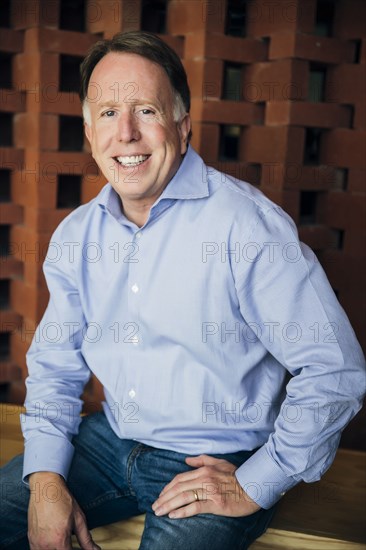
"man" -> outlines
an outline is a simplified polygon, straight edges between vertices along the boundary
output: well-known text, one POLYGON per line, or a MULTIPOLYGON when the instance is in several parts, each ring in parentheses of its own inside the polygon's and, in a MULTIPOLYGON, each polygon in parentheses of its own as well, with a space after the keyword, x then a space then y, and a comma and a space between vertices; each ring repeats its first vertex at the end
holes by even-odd
POLYGON ((51 300, 28 353, 27 412, 23 420, 25 456, 14 459, 2 472, 8 488, 1 517, 2 548, 27 548, 27 532, 31 549, 71 549, 70 536, 74 531, 83 550, 97 549, 89 529, 144 512, 147 518, 140 549, 244 549, 266 529, 280 496, 300 481, 316 481, 332 462, 342 429, 359 408, 365 382, 363 356, 352 330, 311 250, 299 244, 294 224, 282 210, 249 185, 209 169, 190 146, 190 97, 185 72, 176 54, 154 35, 132 31, 95 44, 82 65, 81 95, 86 133, 96 161, 109 182, 92 202, 77 209, 60 224, 49 245, 59 253, 47 255, 45 270, 51 300), (80 394, 93 371, 105 389, 104 411, 80 419, 80 394))

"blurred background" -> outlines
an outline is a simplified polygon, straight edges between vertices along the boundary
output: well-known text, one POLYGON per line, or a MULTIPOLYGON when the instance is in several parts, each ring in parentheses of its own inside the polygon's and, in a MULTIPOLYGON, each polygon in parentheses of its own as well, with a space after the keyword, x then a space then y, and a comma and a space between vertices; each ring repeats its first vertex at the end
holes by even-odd
MULTIPOLYGON (((290 214, 297 224, 301 239, 312 247, 323 267, 365 350, 365 161, 366 155, 365 126, 366 2, 361 0, 59 0, 0 0, 0 229, 1 235, 0 402, 23 403, 26 372, 25 354, 47 303, 48 295, 42 272, 42 264, 52 232, 62 219, 79 205, 93 198, 105 182, 91 158, 83 133, 83 124, 78 96, 80 62, 90 46, 100 38, 107 38, 119 31, 142 29, 157 33, 179 53, 187 71, 192 94, 193 145, 207 163, 257 186, 290 214)), ((349 448, 366 449, 366 415, 362 411, 344 432, 341 445, 349 448)), ((93 378, 84 392, 85 410, 97 410, 104 395, 99 383, 93 378)))

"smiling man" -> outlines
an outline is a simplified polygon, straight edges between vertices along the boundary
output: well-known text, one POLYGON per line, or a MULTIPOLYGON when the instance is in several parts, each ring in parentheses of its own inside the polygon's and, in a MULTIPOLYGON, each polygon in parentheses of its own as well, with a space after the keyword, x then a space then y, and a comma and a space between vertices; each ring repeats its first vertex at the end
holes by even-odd
POLYGON ((317 481, 334 459, 341 431, 359 409, 365 385, 363 356, 349 323, 313 253, 298 241, 296 229, 290 217, 252 186, 208 168, 190 146, 190 94, 184 69, 177 55, 160 39, 148 33, 130 32, 96 43, 82 64, 81 96, 86 130, 94 158, 108 181, 96 198, 67 216, 51 238, 63 253, 55 260, 50 254, 44 266, 51 299, 27 356, 28 369, 26 409, 22 424, 25 440, 25 454, 12 460, 2 471, 1 548, 42 550, 51 549, 71 550, 71 533, 75 533, 83 550, 96 550, 90 529, 144 512, 146 519, 140 550, 222 550, 245 549, 265 530, 282 495, 301 481, 317 481), (81 418, 80 396, 92 372, 104 386, 103 411, 81 418))
POLYGON ((167 74, 163 68, 147 59, 135 54, 127 53, 110 52, 95 67, 90 77, 89 92, 97 91, 97 98, 93 101, 84 100, 85 131, 91 145, 94 158, 105 176, 122 200, 124 213, 128 219, 141 226, 146 222, 151 207, 161 194, 178 169, 187 148, 187 139, 190 129, 190 120, 180 97, 173 90, 167 74))

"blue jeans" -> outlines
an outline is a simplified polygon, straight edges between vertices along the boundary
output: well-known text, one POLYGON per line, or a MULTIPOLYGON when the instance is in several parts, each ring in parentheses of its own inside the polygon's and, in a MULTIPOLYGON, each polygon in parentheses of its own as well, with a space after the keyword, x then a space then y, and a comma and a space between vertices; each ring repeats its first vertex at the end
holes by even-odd
MULTIPOLYGON (((244 550, 265 531, 274 513, 274 509, 259 511, 247 517, 232 518, 208 514, 202 514, 189 518, 176 520, 155 516, 150 508, 163 488, 176 474, 192 469, 184 462, 185 454, 154 448, 134 441, 119 439, 111 429, 104 413, 100 412, 83 418, 78 435, 74 439, 75 453, 70 470, 67 485, 85 513, 90 529, 146 512, 145 527, 139 550, 244 550)), ((23 459, 22 454, 8 463, 1 471, 0 547, 9 550, 29 549, 27 538, 27 512, 30 490, 21 482, 23 459)), ((244 451, 232 454, 214 456, 226 459, 239 467, 252 453, 244 451)))

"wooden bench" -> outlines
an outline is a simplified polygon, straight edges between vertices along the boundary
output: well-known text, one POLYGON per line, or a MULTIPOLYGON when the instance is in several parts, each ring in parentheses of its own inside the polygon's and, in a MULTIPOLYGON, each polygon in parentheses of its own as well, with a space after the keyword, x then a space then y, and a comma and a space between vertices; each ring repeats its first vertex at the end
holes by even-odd
MULTIPOLYGON (((307 484, 302 483, 285 495, 280 504, 279 509, 268 530, 251 546, 251 550, 366 550, 365 520, 366 516, 366 453, 340 449, 332 466, 319 483, 307 484)), ((93 530, 93 537, 103 550, 137 550, 143 528, 144 515, 129 520, 93 530)), ((4 464, 14 456, 23 451, 23 442, 20 428, 19 415, 22 409, 19 405, 0 405, 0 465, 4 464)), ((78 548, 76 541, 73 547, 78 548)))

